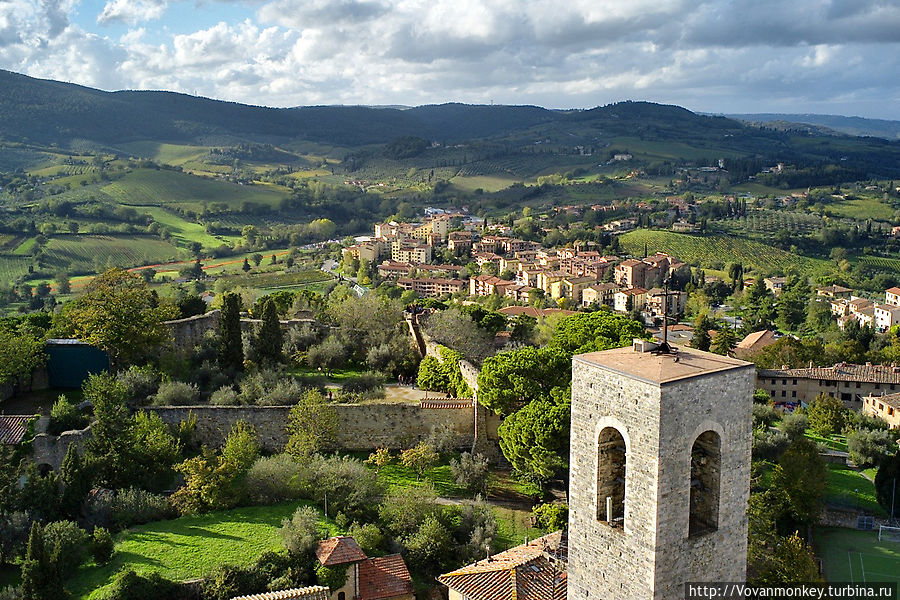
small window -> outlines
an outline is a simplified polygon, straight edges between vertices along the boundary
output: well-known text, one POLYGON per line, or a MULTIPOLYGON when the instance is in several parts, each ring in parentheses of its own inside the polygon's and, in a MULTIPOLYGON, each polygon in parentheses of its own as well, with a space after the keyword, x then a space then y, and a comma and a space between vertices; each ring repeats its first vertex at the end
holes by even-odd
POLYGON ((782 385, 786 385, 787 383, 787 379, 783 379, 782 381, 782 385))
POLYGON ((849 382, 845 382, 844 384, 845 388, 849 388, 849 382))
POLYGON ((889 407, 888 410, 888 415, 893 417, 894 411, 893 407, 889 407))
POLYGON ((878 406, 879 411, 883 411, 884 409, 884 405, 881 403, 879 403, 878 406))
POLYGON ((338 600, 345 600, 346 596, 345 591, 344 593, 343 591, 338 593, 338 600))
POLYGON ((792 390, 792 396, 790 397, 795 398, 797 397, 797 393, 795 389, 793 392, 792 390))
POLYGON ((797 385, 798 382, 797 379, 793 379, 792 381, 792 385, 797 385))
POLYGON ((856 388, 860 388, 861 387, 861 383, 860 382, 856 382, 855 385, 856 388))
POLYGON ((781 393, 781 397, 786 397, 786 390, 782 390, 781 393))

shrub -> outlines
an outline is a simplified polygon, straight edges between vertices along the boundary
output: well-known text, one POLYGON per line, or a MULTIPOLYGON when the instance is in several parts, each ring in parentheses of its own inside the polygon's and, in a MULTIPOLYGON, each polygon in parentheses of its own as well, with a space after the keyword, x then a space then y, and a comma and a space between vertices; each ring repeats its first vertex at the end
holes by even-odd
POLYGON ((889 430, 891 425, 883 419, 875 415, 869 415, 861 411, 851 412, 847 413, 847 425, 855 429, 878 430, 889 430))
POLYGON ((119 373, 116 378, 124 386, 127 391, 127 398, 132 401, 141 404, 145 403, 150 397, 156 393, 159 387, 159 377, 150 367, 144 367, 130 366, 129 368, 119 373))
POLYGON ((283 375, 279 371, 270 369, 261 369, 261 370, 248 374, 242 378, 239 384, 239 392, 240 404, 256 405, 261 397, 262 398, 283 379, 283 375))
POLYGON ((376 474, 365 467, 361 461, 348 457, 334 457, 324 458, 316 455, 308 464, 304 485, 307 497, 311 497, 320 505, 324 505, 324 494, 328 493, 329 511, 342 512, 351 519, 362 519, 370 515, 378 504, 382 490, 376 474))
POLYGON ((762 389, 755 389, 753 396, 753 400, 754 404, 759 404, 768 405, 771 400, 770 394, 766 391, 762 389))
POLYGON ((364 552, 369 556, 372 556, 379 552, 384 542, 384 536, 376 524, 372 523, 361 525, 354 522, 349 529, 348 534, 355 539, 364 552))
POLYGON ((168 381, 160 384, 158 391, 154 397, 153 404, 159 406, 182 406, 196 404, 199 396, 199 390, 196 385, 178 381, 168 381))
POLYGON ((458 437, 456 431, 448 421, 440 424, 436 424, 432 426, 428 437, 426 441, 439 453, 448 453, 458 448, 458 437))
POLYGON ((366 372, 358 376, 350 378, 344 382, 341 389, 345 392, 353 394, 359 394, 382 388, 383 384, 382 378, 375 373, 370 372, 366 372))
POLYGON ((428 484, 423 486, 399 490, 392 490, 384 499, 379 508, 379 518, 384 527, 396 537, 404 537, 413 533, 426 518, 438 512, 437 495, 432 485, 428 484))
POLYGON ((346 575, 347 569, 347 565, 336 565, 332 567, 327 567, 318 563, 315 569, 317 582, 321 585, 328 587, 333 590, 337 590, 344 586, 347 580, 346 575))
POLYGON ((209 399, 209 404, 214 405, 231 406, 240 404, 240 399, 238 393, 230 386, 223 386, 212 393, 209 399))
POLYGON ((450 533, 435 515, 428 515, 419 527, 417 531, 404 540, 404 545, 407 549, 410 565, 427 573, 433 573, 440 572, 452 556, 454 548, 454 541, 450 533))
POLYGON ((48 524, 44 530, 45 547, 50 556, 56 556, 57 566, 60 573, 65 577, 72 574, 77 567, 86 559, 88 547, 88 534, 75 523, 71 521, 56 521, 48 524))
POLYGON ((305 391, 303 389, 295 379, 291 378, 280 380, 263 395, 257 398, 257 404, 261 406, 288 406, 296 404, 305 391))
POLYGON ((317 543, 323 538, 323 532, 318 522, 319 514, 313 507, 304 506, 298 508, 290 519, 285 518, 279 531, 283 545, 292 556, 303 557, 313 552, 317 543))
POLYGON ((775 461, 786 451, 792 440, 783 431, 775 431, 767 430, 754 432, 752 443, 752 456, 753 460, 762 460, 775 461))
POLYGON ((274 456, 258 458, 251 467, 245 478, 245 487, 249 500, 255 504, 269 504, 298 499, 302 496, 301 466, 287 454, 279 454, 274 456))
POLYGON ((562 503, 547 503, 536 506, 532 509, 532 517, 535 527, 539 528, 547 532, 553 532, 567 527, 569 510, 567 505, 562 503))
POLYGON ((58 435, 65 431, 80 429, 84 428, 87 424, 88 420, 78 409, 73 403, 69 401, 65 395, 60 395, 54 404, 51 409, 49 428, 48 431, 53 435, 58 435))
POLYGON ((846 436, 850 458, 860 467, 878 466, 882 461, 893 454, 898 449, 893 433, 886 430, 858 430, 846 436))
POLYGON ((127 488, 111 494, 95 496, 90 502, 92 512, 105 512, 108 516, 109 521, 118 529, 123 529, 134 525, 171 518, 176 515, 168 500, 165 496, 155 494, 136 488, 127 488))
POLYGON ((756 429, 766 429, 778 421, 779 417, 779 413, 772 407, 768 405, 754 404, 752 408, 753 428, 756 429))
POLYGON ((102 527, 96 527, 92 534, 92 540, 91 551, 95 562, 99 565, 106 564, 111 558, 114 552, 114 541, 108 530, 102 527))
POLYGON ((781 431, 785 433, 789 438, 794 439, 805 436, 804 435, 809 426, 809 420, 806 414, 795 412, 790 414, 785 415, 781 422, 779 427, 781 431))
POLYGON ((112 583, 103 596, 104 600, 152 600, 163 598, 174 600, 185 596, 180 593, 180 586, 176 583, 163 577, 156 572, 152 572, 148 575, 139 575, 133 569, 127 568, 117 573, 112 583))
POLYGON ((468 562, 480 559, 491 551, 498 529, 496 517, 490 505, 477 496, 474 501, 464 502, 460 507, 459 525, 457 539, 466 543, 459 557, 468 562))
POLYGON ((21 586, 8 586, 4 588, 0 588, 0 600, 25 600, 24 591, 21 586))
POLYGON ((317 390, 307 390, 296 405, 291 409, 287 428, 288 440, 285 450, 295 458, 303 460, 332 443, 337 430, 337 415, 332 406, 328 405, 321 393, 317 390))
POLYGON ((488 459, 480 454, 473 454, 466 452, 462 452, 459 460, 453 459, 450 460, 450 468, 456 484, 467 491, 474 494, 485 494, 487 491, 490 473, 488 459))
POLYGON ((12 512, 6 513, 0 512, 0 564, 11 563, 14 557, 23 555, 27 541, 31 524, 31 520, 27 514, 23 512, 12 512))

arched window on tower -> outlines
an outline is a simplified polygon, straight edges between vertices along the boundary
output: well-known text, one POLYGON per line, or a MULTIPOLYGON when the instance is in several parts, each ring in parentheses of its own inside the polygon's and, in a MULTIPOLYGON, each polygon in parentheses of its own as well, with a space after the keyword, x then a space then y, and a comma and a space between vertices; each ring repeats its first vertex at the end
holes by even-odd
POLYGON ((691 453, 690 497, 689 537, 697 536, 717 530, 718 526, 720 486, 721 454, 721 442, 720 437, 715 431, 706 431, 698 436, 693 445, 691 453))
POLYGON ((616 429, 612 427, 606 427, 599 433, 598 448, 597 496, 597 519, 615 528, 624 528, 625 506, 626 447, 622 434, 616 429))

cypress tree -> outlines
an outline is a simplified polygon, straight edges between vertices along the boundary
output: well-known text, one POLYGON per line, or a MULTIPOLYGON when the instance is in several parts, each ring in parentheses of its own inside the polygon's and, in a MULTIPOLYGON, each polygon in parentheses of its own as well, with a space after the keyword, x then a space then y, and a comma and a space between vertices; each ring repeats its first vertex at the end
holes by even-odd
POLYGON ((42 525, 37 521, 33 521, 31 528, 25 558, 22 564, 22 594, 23 600, 66 599, 68 595, 63 588, 55 557, 48 554, 45 543, 42 525))
POLYGON ((275 302, 270 298, 266 298, 263 303, 261 319, 262 321, 256 336, 255 346, 258 358, 261 363, 277 364, 283 361, 282 346, 283 342, 281 329, 275 302))
POLYGON ((242 370, 243 366, 243 347, 240 320, 241 299, 238 294, 230 292, 224 294, 222 307, 220 315, 220 325, 219 329, 220 345, 218 358, 220 366, 224 369, 242 370))
POLYGON ((91 479, 84 462, 74 444, 71 444, 68 449, 60 469, 60 479, 64 486, 62 497, 62 509, 69 518, 77 520, 81 505, 90 490, 91 479))

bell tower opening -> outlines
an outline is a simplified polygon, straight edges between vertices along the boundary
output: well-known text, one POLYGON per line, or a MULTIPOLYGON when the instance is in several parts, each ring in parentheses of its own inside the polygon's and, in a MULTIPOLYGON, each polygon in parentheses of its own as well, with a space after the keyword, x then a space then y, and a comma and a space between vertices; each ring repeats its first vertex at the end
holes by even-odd
POLYGON ((691 455, 689 537, 698 536, 718 530, 720 495, 721 446, 720 436, 714 431, 709 430, 699 435, 692 446, 691 455))
POLYGON ((597 498, 596 514, 598 520, 620 530, 624 528, 625 509, 626 447, 625 441, 621 433, 613 427, 606 427, 600 432, 598 443, 597 498))

